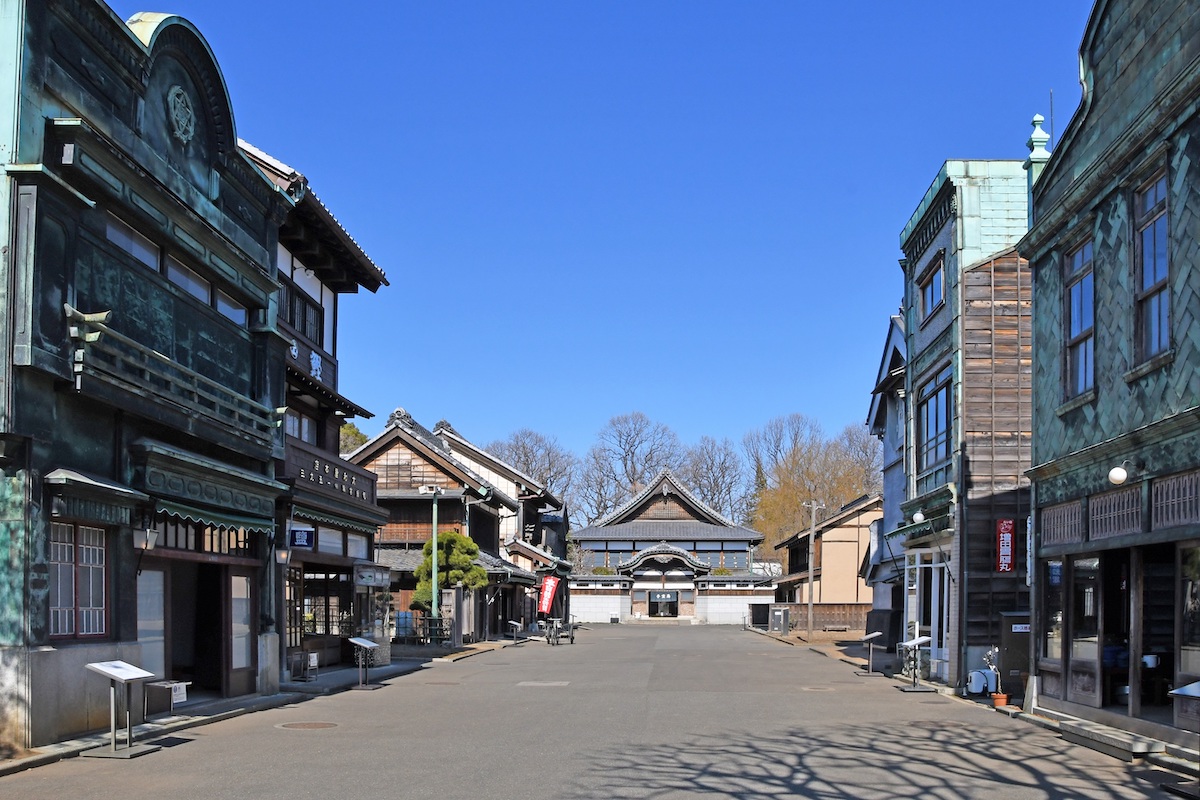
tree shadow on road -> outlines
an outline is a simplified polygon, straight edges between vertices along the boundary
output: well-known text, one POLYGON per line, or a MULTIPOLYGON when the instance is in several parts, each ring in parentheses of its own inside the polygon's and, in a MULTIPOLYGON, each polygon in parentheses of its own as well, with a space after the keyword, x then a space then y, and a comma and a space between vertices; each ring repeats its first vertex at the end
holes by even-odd
POLYGON ((703 736, 666 743, 633 744, 621 751, 610 750, 585 754, 589 772, 581 777, 578 792, 563 797, 594 797, 598 785, 610 800, 710 796, 755 800, 784 797, 869 800, 912 797, 957 800, 963 798, 1124 800, 1128 798, 1162 798, 1159 782, 1179 783, 1178 775, 1143 767, 1135 767, 1063 741, 1048 731, 1014 723, 1012 730, 949 720, 914 720, 898 729, 877 730, 848 725, 816 725, 766 733, 746 731, 719 736, 703 736))

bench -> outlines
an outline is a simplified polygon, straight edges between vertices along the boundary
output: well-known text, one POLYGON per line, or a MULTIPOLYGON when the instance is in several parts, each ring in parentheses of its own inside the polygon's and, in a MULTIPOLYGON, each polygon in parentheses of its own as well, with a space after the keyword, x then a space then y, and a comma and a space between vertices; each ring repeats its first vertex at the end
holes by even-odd
POLYGON ((823 625, 823 631, 828 632, 846 632, 850 630, 849 625, 823 625))

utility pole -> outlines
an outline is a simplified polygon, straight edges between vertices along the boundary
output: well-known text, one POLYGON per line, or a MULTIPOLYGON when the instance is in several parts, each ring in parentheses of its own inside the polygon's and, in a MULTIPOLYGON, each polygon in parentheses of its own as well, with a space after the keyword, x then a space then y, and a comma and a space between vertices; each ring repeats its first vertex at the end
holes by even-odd
POLYGON ((803 503, 803 506, 811 508, 811 521, 810 534, 808 542, 808 586, 807 609, 807 641, 812 642, 814 622, 814 567, 815 545, 816 516, 818 511, 825 508, 824 504, 814 499, 803 503))

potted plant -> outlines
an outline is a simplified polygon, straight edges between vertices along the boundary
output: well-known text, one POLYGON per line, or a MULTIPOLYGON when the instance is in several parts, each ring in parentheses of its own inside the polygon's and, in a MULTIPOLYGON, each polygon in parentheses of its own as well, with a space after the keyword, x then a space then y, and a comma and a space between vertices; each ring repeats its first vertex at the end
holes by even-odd
POLYGON ((994 707, 1002 707, 1008 705, 1008 695, 1003 690, 999 668, 998 664, 999 660, 999 648, 994 646, 984 654, 983 659, 986 667, 992 672, 995 677, 996 690, 991 693, 992 703, 994 707))

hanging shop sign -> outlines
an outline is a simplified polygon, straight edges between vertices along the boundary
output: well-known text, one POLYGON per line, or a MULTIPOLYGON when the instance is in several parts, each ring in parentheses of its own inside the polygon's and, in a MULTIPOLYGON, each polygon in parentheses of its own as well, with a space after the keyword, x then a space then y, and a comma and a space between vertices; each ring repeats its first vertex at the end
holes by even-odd
POLYGON ((314 532, 314 528, 289 528, 289 547, 309 548, 313 548, 314 532))
POLYGON ((539 613, 546 614, 550 612, 556 590, 560 580, 557 576, 544 576, 543 578, 539 600, 539 613))
POLYGON ((999 519, 996 526, 997 538, 997 551, 996 572, 1013 572, 1015 568, 1015 519, 999 519))

